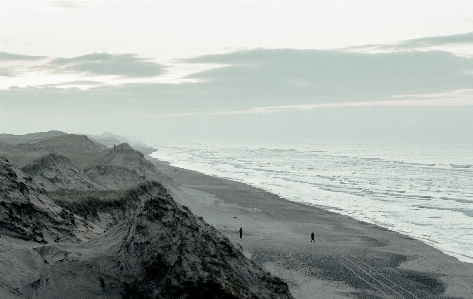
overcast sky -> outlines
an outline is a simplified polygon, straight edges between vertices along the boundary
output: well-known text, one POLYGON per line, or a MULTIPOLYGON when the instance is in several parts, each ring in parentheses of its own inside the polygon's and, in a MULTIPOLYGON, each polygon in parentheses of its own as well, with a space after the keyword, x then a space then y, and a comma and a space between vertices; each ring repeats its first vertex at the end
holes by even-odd
POLYGON ((235 142, 266 143, 332 140, 389 140, 473 143, 473 2, 440 1, 302 2, 294 1, 272 2, 224 1, 220 2, 138 1, 1 1, 0 12, 1 16, 0 133, 20 134, 53 129, 98 134, 109 131, 154 141, 235 142))

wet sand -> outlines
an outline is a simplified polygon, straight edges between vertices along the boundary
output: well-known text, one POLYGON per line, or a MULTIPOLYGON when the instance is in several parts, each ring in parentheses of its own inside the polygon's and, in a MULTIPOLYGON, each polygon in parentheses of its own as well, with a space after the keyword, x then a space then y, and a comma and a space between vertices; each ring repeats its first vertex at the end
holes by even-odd
POLYGON ((156 167, 167 177, 166 184, 176 201, 183 205, 225 234, 248 257, 268 271, 286 280, 295 298, 457 298, 473 299, 473 264, 465 263, 417 240, 383 228, 317 208, 288 201, 268 192, 240 183, 204 175, 200 173, 172 167, 167 163, 152 159, 156 167), (311 231, 315 233, 315 242, 310 242, 311 231), (243 227, 243 238, 239 239, 239 228, 243 227))

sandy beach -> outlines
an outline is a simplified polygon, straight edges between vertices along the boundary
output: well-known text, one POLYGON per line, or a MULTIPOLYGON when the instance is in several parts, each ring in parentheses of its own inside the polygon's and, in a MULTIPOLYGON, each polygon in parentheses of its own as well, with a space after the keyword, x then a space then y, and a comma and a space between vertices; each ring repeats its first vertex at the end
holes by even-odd
POLYGON ((465 263, 417 240, 389 230, 317 208, 288 201, 268 192, 240 183, 208 176, 200 173, 172 167, 168 163, 151 159, 161 173, 167 177, 166 184, 176 201, 188 207, 191 211, 222 232, 248 257, 268 271, 286 280, 294 297, 299 299, 315 298, 473 298, 473 264, 465 263), (315 242, 310 242, 311 231, 315 233, 315 242), (243 230, 243 239, 238 238, 240 226, 243 230))

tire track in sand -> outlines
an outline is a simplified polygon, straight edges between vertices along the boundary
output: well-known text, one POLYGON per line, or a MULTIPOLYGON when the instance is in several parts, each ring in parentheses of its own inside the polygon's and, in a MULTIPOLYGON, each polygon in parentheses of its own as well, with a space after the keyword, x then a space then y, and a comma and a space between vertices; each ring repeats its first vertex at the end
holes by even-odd
MULTIPOLYGON (((384 275, 376 269, 350 254, 342 254, 327 246, 318 247, 322 248, 326 254, 338 262, 345 268, 362 281, 378 292, 382 296, 386 298, 419 299, 415 294, 399 285, 395 282, 384 275)), ((289 219, 281 213, 273 209, 269 209, 259 206, 257 208, 281 221, 294 231, 299 231, 306 228, 304 226, 289 219)))

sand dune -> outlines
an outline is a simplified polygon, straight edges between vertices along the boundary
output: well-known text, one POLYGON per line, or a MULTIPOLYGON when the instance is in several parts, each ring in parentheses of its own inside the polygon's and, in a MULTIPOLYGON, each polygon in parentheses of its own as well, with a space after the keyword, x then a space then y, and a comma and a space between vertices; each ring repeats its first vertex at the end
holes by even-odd
MULTIPOLYGON (((248 258, 223 234, 176 202, 161 183, 148 179, 162 177, 148 160, 127 145, 120 146, 120 150, 106 149, 82 136, 63 135, 42 141, 43 150, 52 149, 43 157, 23 167, 32 172, 33 178, 5 158, 0 156, 0 297, 5 298, 218 298, 238 299, 245 298, 288 299, 292 297, 285 282, 264 270, 248 258), (96 173, 96 177, 90 177, 81 161, 89 165, 99 165, 108 169, 106 174, 96 173), (122 167, 141 179, 130 187, 129 177, 122 178, 122 167), (92 188, 88 176, 92 181, 101 183, 101 188, 92 188), (37 184, 35 180, 47 184, 49 191, 37 184), (92 150, 81 153, 79 149, 85 146, 92 150), (105 184, 113 180, 113 187, 105 184)), ((15 151, 9 154, 19 160, 22 156, 32 158, 28 153, 15 151)), ((14 146, 26 148, 25 143, 14 146)))

